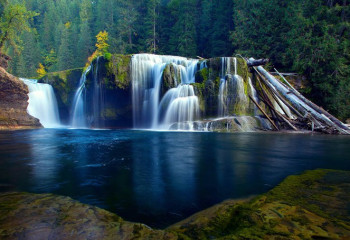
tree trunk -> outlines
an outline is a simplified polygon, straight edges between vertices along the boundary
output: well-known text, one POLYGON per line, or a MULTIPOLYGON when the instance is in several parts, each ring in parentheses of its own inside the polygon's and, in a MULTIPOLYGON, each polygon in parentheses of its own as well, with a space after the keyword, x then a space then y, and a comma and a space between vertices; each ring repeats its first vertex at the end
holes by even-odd
POLYGON ((260 66, 256 68, 275 88, 278 92, 282 94, 297 110, 306 116, 309 113, 315 118, 319 121, 325 124, 329 127, 335 128, 341 133, 346 134, 350 134, 350 129, 341 122, 331 115, 314 104, 312 105, 310 101, 303 97, 302 98, 298 97, 296 93, 290 90, 264 69, 264 68, 260 66))

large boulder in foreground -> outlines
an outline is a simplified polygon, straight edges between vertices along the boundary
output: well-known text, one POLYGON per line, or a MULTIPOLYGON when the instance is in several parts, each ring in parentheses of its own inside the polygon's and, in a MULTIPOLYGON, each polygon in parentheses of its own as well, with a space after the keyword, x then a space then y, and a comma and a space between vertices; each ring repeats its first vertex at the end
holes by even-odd
POLYGON ((28 89, 26 85, 21 81, 17 78, 7 72, 4 68, 0 67, 0 129, 16 129, 37 128, 42 127, 38 119, 31 116, 27 113, 28 99, 28 89))
POLYGON ((34 239, 38 240, 45 239, 76 239, 74 240, 116 239, 173 239, 173 234, 158 230, 153 230, 145 225, 125 221, 117 215, 98 208, 77 202, 68 197, 57 196, 50 194, 9 193, 0 195, 0 239, 34 239))
POLYGON ((281 184, 265 194, 248 201, 238 201, 230 200, 203 211, 183 221, 172 226, 168 229, 185 235, 192 239, 215 239, 219 238, 230 239, 277 239, 281 240, 298 239, 347 239, 350 235, 350 214, 349 210, 350 188, 350 171, 322 170, 310 171, 298 176, 291 176, 287 178, 281 184))
POLYGON ((277 240, 302 239, 347 239, 350 235, 350 215, 349 210, 350 188, 350 171, 322 170, 313 170, 298 176, 290 176, 279 185, 267 193, 249 200, 229 200, 198 213, 164 230, 154 230, 142 224, 128 222, 114 214, 98 208, 77 202, 70 198, 48 194, 8 193, 0 194, 0 239, 158 239, 273 239, 277 240))

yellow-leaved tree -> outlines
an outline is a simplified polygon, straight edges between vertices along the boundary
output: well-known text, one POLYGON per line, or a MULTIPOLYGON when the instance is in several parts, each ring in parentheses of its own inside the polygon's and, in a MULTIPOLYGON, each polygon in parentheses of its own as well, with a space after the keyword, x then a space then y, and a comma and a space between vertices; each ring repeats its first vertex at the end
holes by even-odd
POLYGON ((39 67, 36 71, 38 74, 38 78, 40 78, 44 77, 47 73, 45 68, 43 64, 39 63, 39 67))
POLYGON ((88 61, 87 66, 91 64, 92 61, 96 58, 100 56, 103 56, 110 55, 108 51, 109 46, 111 46, 107 43, 108 41, 108 32, 106 31, 101 31, 96 35, 97 41, 95 45, 97 48, 93 54, 88 58, 88 61))

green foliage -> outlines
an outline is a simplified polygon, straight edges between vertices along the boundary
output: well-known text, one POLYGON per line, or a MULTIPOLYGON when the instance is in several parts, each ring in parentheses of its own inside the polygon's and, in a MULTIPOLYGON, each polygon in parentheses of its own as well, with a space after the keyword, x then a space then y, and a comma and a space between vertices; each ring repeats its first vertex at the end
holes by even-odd
POLYGON ((0 30, 0 51, 4 51, 4 48, 7 47, 12 46, 17 52, 20 51, 22 42, 20 36, 23 31, 31 32, 31 28, 29 23, 34 17, 39 15, 37 13, 32 11, 28 11, 24 4, 11 4, 6 1, 1 1, 1 7, 0 30))
POLYGON ((316 0, 304 1, 299 0, 287 1, 270 0, 262 1, 248 0, 235 2, 235 28, 231 35, 232 42, 237 51, 247 56, 270 58, 274 66, 283 70, 296 72, 306 77, 309 81, 308 94, 314 101, 344 120, 350 117, 350 112, 348 96, 350 92, 350 82, 349 78, 350 68, 350 44, 349 31, 350 3, 346 1, 320 1, 316 0))
POLYGON ((12 57, 13 61, 10 68, 13 74, 32 77, 39 62, 43 62, 49 71, 54 71, 82 66, 93 53, 95 48, 94 38, 99 32, 108 31, 108 52, 99 54, 112 57, 106 53, 131 54, 143 52, 178 55, 190 57, 202 56, 206 58, 220 56, 231 56, 238 52, 247 57, 269 58, 273 66, 282 71, 294 71, 304 76, 310 82, 303 91, 317 103, 344 120, 350 117, 349 97, 350 89, 350 33, 350 2, 342 0, 323 1, 317 0, 304 1, 300 0, 283 1, 277 0, 246 0, 242 1, 222 0, 146 0, 142 1, 132 0, 100 1, 78 0, 59 0, 53 1, 31 0, 0 0, 0 49, 12 57), (57 55, 57 61, 50 61, 47 65, 43 60, 52 49, 57 55), (31 34, 22 33, 34 29, 31 34), (17 54, 23 47, 23 54, 17 54))
POLYGON ((173 0, 167 5, 170 9, 173 16, 175 16, 175 23, 172 30, 169 42, 170 51, 171 51, 179 55, 183 56, 196 57, 196 47, 197 49, 196 40, 195 18, 196 8, 196 0, 188 0, 184 1, 180 0, 173 0))

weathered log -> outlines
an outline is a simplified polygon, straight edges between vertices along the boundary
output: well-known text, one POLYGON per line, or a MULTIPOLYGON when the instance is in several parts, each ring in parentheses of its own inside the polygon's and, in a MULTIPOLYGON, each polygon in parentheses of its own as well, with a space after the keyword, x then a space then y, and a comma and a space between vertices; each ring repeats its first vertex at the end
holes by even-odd
POLYGON ((258 77, 256 78, 259 84, 262 94, 263 95, 259 94, 261 99, 265 102, 268 107, 270 108, 272 116, 277 119, 278 119, 278 115, 275 109, 270 107, 271 106, 273 105, 271 101, 267 95, 267 94, 264 89, 261 82, 258 77))
POLYGON ((265 116, 267 118, 277 131, 279 131, 279 129, 272 120, 259 105, 254 99, 254 98, 249 95, 249 97, 253 102, 265 116))
MULTIPOLYGON (((287 117, 291 119, 293 118, 290 116, 289 115, 284 107, 284 105, 283 107, 279 99, 275 94, 274 91, 271 90, 274 90, 269 87, 271 86, 267 86, 267 89, 270 90, 270 94, 273 98, 275 101, 279 106, 287 117)), ((264 81, 265 85, 267 84, 264 81)), ((260 77, 259 75, 258 77, 260 77)))
MULTIPOLYGON (((294 107, 304 115, 308 113, 312 114, 313 117, 327 125, 328 127, 332 127, 336 129, 341 133, 346 134, 350 134, 350 129, 348 128, 342 123, 338 120, 333 122, 329 117, 330 113, 324 114, 325 111, 320 111, 320 109, 317 105, 317 108, 310 106, 312 104, 307 104, 304 100, 299 97, 295 93, 285 86, 278 80, 264 69, 264 68, 260 66, 256 68, 275 88, 278 92, 282 94, 294 107)), ((334 116, 332 119, 336 119, 334 116)))
POLYGON ((248 67, 258 66, 265 65, 269 62, 269 59, 259 59, 257 60, 253 59, 249 59, 247 62, 248 67))
POLYGON ((298 131, 300 130, 294 126, 289 120, 289 119, 275 109, 274 108, 271 104, 264 100, 262 101, 267 105, 272 109, 273 109, 278 116, 288 125, 289 125, 293 130, 298 131))
MULTIPOLYGON (((286 82, 290 89, 288 89, 296 95, 296 96, 307 104, 318 112, 318 113, 323 114, 333 122, 339 127, 345 130, 349 131, 350 129, 343 123, 332 115, 330 114, 326 111, 309 100, 307 99, 302 95, 286 80, 283 75, 279 74, 285 82, 286 82)), ((279 72, 276 70, 275 68, 276 72, 279 72)))
POLYGON ((254 67, 254 69, 258 74, 261 78, 265 85, 267 87, 284 103, 287 107, 295 113, 298 117, 303 118, 303 115, 292 106, 283 98, 281 96, 268 82, 266 82, 264 78, 258 70, 254 67))

